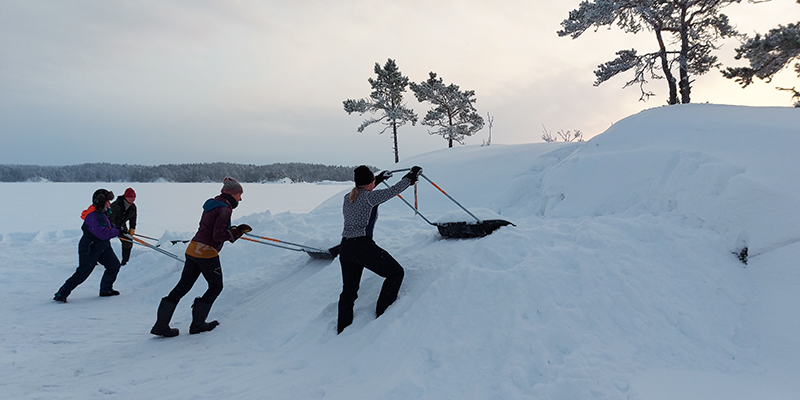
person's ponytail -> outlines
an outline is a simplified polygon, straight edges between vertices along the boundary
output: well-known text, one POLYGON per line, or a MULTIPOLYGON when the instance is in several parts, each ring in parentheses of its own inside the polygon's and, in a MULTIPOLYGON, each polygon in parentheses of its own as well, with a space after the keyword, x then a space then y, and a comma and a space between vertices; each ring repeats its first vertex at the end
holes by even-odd
POLYGON ((351 191, 349 197, 349 201, 350 203, 354 203, 357 199, 360 193, 360 191, 359 187, 354 187, 351 191))

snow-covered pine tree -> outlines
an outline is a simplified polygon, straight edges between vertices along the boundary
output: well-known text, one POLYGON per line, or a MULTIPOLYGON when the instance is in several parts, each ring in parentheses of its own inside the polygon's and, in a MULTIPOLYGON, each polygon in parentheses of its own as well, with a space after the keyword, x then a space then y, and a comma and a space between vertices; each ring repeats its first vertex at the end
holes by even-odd
POLYGON ((473 104, 477 100, 473 98, 475 94, 473 90, 462 91, 456 84, 444 85, 442 79, 437 77, 437 73, 429 72, 429 79, 418 84, 411 82, 410 87, 419 101, 423 102, 427 101, 434 105, 434 108, 428 111, 421 124, 434 127, 434 131, 429 130, 429 134, 441 135, 448 143, 448 147, 453 148, 453 141, 463 144, 464 137, 472 135, 484 127, 484 120, 477 112, 473 104))
MULTIPOLYGON (((721 73, 727 78, 733 79, 744 88, 752 83, 755 77, 769 83, 773 77, 795 60, 800 60, 800 22, 785 25, 780 25, 763 35, 759 34, 751 38, 747 38, 736 50, 736 60, 744 58, 749 61, 749 67, 730 67, 721 73)), ((793 99, 798 98, 796 106, 800 104, 800 98, 796 89, 776 88, 780 90, 789 91, 794 93, 793 99)), ((795 71, 800 78, 800 61, 795 66, 795 71)), ((800 0, 796 1, 800 5, 800 0)))
POLYGON ((383 69, 375 62, 374 70, 378 79, 367 79, 373 90, 369 98, 356 100, 348 99, 343 102, 344 110, 349 114, 357 112, 361 115, 366 112, 379 112, 378 118, 370 118, 364 121, 358 128, 358 132, 362 132, 369 125, 379 122, 386 126, 380 131, 382 135, 387 129, 392 128, 395 163, 399 162, 399 153, 397 133, 399 127, 410 121, 414 125, 417 120, 417 115, 413 110, 406 108, 403 99, 403 93, 408 85, 408 78, 401 74, 394 60, 388 59, 383 69))
POLYGON ((728 17, 720 12, 723 7, 742 0, 583 0, 578 9, 570 11, 568 18, 561 23, 563 29, 556 33, 560 36, 571 36, 574 40, 589 29, 616 25, 625 32, 636 34, 643 30, 651 31, 655 36, 658 48, 651 52, 639 55, 635 49, 617 51, 617 59, 601 64, 595 72, 597 79, 593 85, 597 86, 622 72, 634 70, 634 77, 622 87, 638 84, 642 93, 640 100, 648 99, 654 93, 644 90, 644 85, 651 79, 666 79, 669 89, 667 104, 690 103, 691 82, 690 75, 701 75, 718 65, 716 57, 710 53, 717 48, 716 43, 719 39, 739 35, 729 23, 728 17), (673 75, 672 67, 678 65, 678 79, 673 75), (668 45, 677 45, 671 50, 668 45))

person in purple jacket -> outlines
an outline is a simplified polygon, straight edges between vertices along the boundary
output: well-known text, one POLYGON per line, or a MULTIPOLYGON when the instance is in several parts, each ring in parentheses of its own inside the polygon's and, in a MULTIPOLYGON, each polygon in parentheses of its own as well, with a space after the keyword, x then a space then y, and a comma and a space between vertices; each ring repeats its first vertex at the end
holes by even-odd
POLYGON ((218 321, 205 322, 212 304, 222 291, 223 281, 219 253, 226 241, 233 242, 252 229, 246 224, 231 226, 232 210, 237 207, 243 193, 243 188, 234 178, 225 177, 220 195, 206 201, 203 206, 203 212, 197 232, 187 247, 185 254, 185 264, 179 281, 167 297, 162 298, 157 311, 157 320, 151 330, 151 334, 166 337, 173 337, 179 335, 179 329, 168 326, 178 303, 190 290, 201 274, 207 282, 208 288, 203 296, 195 298, 192 307, 192 320, 189 330, 189 334, 194 334, 209 331, 219 325, 218 321))
POLYGON ((79 265, 75 272, 54 295, 54 301, 65 303, 72 290, 83 282, 89 277, 95 266, 99 263, 105 267, 105 271, 101 279, 99 295, 103 297, 115 296, 121 294, 112 288, 120 268, 120 262, 111 246, 110 239, 120 236, 119 231, 110 221, 108 215, 110 208, 110 201, 114 199, 113 192, 103 189, 99 189, 94 192, 92 199, 94 211, 86 215, 81 228, 83 233, 78 245, 79 265))

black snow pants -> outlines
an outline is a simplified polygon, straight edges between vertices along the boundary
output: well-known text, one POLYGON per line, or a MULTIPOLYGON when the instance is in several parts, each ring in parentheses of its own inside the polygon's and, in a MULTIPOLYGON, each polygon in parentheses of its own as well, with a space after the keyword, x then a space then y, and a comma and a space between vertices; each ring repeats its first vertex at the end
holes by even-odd
POLYGON ((181 277, 179 281, 167 297, 171 301, 177 304, 191 289, 201 274, 208 283, 208 288, 201 298, 203 302, 211 305, 219 295, 223 288, 223 279, 219 256, 207 259, 194 257, 187 254, 185 257, 185 262, 181 277))
POLYGON ((340 333, 353 322, 353 310, 363 270, 365 268, 385 278, 377 303, 376 312, 376 317, 381 315, 396 299, 404 277, 404 271, 400 264, 387 252, 375 244, 371 237, 342 238, 339 257, 341 265, 343 284, 343 288, 339 298, 338 309, 338 332, 340 333))
POLYGON ((101 241, 94 239, 87 234, 83 234, 85 235, 80 239, 78 248, 79 258, 79 265, 73 275, 69 278, 66 281, 58 291, 66 298, 74 289, 88 278, 98 263, 104 266, 105 270, 100 283, 100 293, 106 293, 111 291, 119 271, 120 267, 120 262, 113 250, 109 240, 101 241))
POLYGON ((121 247, 122 258, 121 259, 121 265, 125 265, 129 261, 133 246, 133 242, 125 238, 120 237, 121 247))

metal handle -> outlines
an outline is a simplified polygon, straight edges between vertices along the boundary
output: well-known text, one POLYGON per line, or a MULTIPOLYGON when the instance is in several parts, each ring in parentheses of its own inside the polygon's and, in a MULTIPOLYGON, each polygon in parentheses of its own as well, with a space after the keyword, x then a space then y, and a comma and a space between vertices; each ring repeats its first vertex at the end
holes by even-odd
MULTIPOLYGON (((398 193, 397 197, 398 197, 415 212, 415 214, 420 216, 424 221, 431 225, 436 225, 431 222, 423 215, 412 205, 400 195, 398 193)), ((385 186, 390 187, 385 181, 383 182, 382 182, 385 186)))
POLYGON ((249 233, 245 233, 246 236, 248 236, 261 239, 279 243, 291 245, 311 250, 315 251, 324 252, 328 252, 328 250, 321 249, 300 244, 290 242, 272 238, 257 235, 249 233))
POLYGON ((181 262, 185 262, 185 260, 181 258, 174 254, 164 250, 151 245, 145 242, 140 239, 132 237, 129 235, 123 235, 123 236, 133 240, 137 244, 145 246, 170 257, 176 260, 181 262))
POLYGON ((300 249, 281 245, 262 241, 245 237, 241 237, 241 239, 252 242, 271 246, 285 249, 295 251, 305 251, 302 249, 300 249))
POLYGON ((137 233, 137 234, 132 235, 135 236, 151 240, 160 241, 160 239, 155 238, 147 236, 140 234, 137 233))
POLYGON ((477 220, 478 223, 482 223, 483 221, 477 217, 463 206, 436 184, 426 176, 424 174, 420 173, 420 174, 423 178, 429 182, 436 188, 468 214, 477 220))

